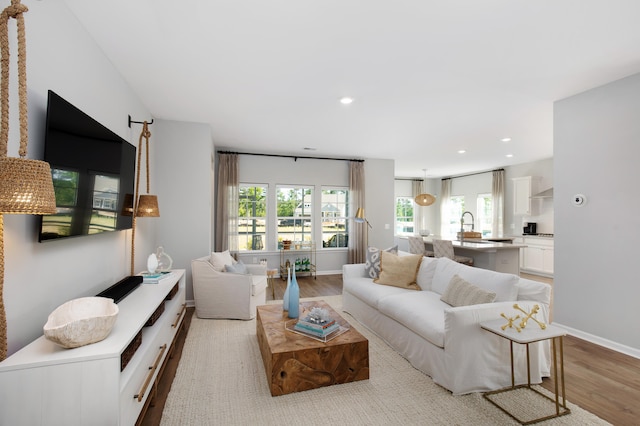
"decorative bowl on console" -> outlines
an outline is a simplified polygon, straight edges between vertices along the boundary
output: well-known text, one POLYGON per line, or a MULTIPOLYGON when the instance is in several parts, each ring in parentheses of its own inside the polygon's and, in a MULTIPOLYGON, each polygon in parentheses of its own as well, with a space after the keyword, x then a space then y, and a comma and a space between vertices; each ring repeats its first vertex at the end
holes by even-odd
POLYGON ((65 348, 74 348, 98 342, 106 338, 110 333, 117 318, 119 309, 111 298, 97 297, 84 297, 71 300, 61 305, 52 312, 43 328, 44 336, 48 339, 65 348))

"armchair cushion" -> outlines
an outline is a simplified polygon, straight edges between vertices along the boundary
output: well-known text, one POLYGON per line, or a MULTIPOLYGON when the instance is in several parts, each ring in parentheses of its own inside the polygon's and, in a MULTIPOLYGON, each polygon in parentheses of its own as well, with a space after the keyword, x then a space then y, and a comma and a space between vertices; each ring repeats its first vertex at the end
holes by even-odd
POLYGON ((236 263, 235 258, 234 260, 229 251, 229 250, 222 252, 211 252, 210 262, 215 270, 222 272, 225 270, 225 265, 232 265, 236 263))

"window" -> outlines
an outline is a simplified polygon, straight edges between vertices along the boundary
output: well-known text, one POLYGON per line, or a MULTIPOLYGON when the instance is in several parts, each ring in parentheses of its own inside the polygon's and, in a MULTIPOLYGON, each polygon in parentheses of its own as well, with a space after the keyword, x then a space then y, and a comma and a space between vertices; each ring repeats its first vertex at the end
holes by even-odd
POLYGON ((119 186, 120 180, 118 177, 113 177, 101 175, 93 175, 93 181, 92 204, 93 208, 91 217, 89 223, 89 234, 99 233, 108 230, 116 230, 116 211, 118 203, 119 186))
POLYGON ((277 248, 281 248, 281 244, 283 240, 297 241, 312 241, 313 217, 313 188, 286 186, 277 186, 276 192, 277 212, 277 248))
POLYGON ((477 211, 475 223, 475 229, 477 232, 481 232, 483 237, 492 235, 493 215, 493 207, 492 196, 489 192, 488 194, 478 194, 477 199, 477 211))
POLYGON ((347 219, 349 215, 348 208, 348 190, 343 188, 329 188, 323 187, 321 200, 322 248, 336 248, 348 246, 348 223, 347 219))
POLYGON ((257 185, 241 184, 239 188, 238 229, 238 246, 240 251, 246 251, 250 250, 254 251, 265 250, 266 236, 267 196, 268 187, 265 185, 257 185))
POLYGON ((461 225, 460 221, 462 214, 465 210, 465 196, 451 196, 449 200, 449 209, 448 216, 449 220, 448 227, 448 238, 455 239, 457 234, 460 230, 461 225))
POLYGON ((409 197, 396 197, 395 222, 396 235, 412 235, 416 232, 414 220, 414 203, 413 198, 409 197))

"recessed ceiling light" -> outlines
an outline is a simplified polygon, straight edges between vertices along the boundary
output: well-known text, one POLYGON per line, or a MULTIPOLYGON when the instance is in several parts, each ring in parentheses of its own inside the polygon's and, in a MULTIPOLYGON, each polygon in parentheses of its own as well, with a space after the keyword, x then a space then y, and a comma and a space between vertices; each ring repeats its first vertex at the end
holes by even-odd
POLYGON ((508 158, 512 158, 513 156, 513 154, 506 154, 507 159, 508 158))
POLYGON ((460 154, 462 154, 466 153, 466 150, 462 150, 464 149, 456 151, 460 154))
POLYGON ((506 138, 502 138, 501 141, 504 142, 510 142, 511 140, 511 138, 509 137, 504 137, 506 138))
POLYGON ((354 100, 353 98, 349 97, 343 97, 341 98, 340 99, 340 103, 344 105, 346 105, 351 104, 354 100))

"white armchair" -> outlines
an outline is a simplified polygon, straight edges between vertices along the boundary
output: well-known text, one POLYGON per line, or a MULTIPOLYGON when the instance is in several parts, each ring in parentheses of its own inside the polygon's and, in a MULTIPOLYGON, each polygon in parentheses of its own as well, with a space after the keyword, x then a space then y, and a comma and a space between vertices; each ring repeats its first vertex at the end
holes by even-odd
POLYGON ((242 274, 230 272, 221 272, 215 269, 211 262, 209 256, 205 256, 191 261, 193 286, 196 314, 200 318, 238 319, 247 320, 253 319, 256 315, 256 306, 266 304, 266 297, 267 279, 265 266, 256 264, 246 264, 249 274, 242 274))

